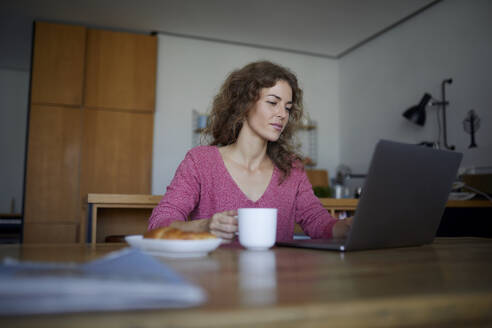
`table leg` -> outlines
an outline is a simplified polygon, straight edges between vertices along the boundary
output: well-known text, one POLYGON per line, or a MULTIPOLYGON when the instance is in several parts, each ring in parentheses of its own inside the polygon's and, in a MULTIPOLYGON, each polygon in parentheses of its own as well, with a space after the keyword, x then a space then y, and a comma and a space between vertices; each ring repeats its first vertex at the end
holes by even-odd
POLYGON ((97 209, 98 209, 97 205, 92 204, 91 215, 91 244, 94 245, 96 244, 97 222, 97 209))

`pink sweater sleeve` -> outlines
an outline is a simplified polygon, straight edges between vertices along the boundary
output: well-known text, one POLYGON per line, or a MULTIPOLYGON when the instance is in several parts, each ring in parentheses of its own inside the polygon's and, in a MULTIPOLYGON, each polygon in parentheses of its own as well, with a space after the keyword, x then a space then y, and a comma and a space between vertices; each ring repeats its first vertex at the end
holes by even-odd
POLYGON ((337 222, 322 205, 319 199, 314 194, 311 183, 310 183, 304 170, 303 172, 296 199, 296 213, 297 223, 300 224, 304 232, 312 238, 330 238, 332 235, 332 231, 333 225, 337 222))
POLYGON ((187 153, 184 160, 180 164, 171 183, 167 188, 166 192, 159 204, 154 209, 149 220, 148 230, 160 227, 168 226, 174 221, 179 220, 183 221, 187 220, 188 216, 195 207, 199 200, 200 190, 200 181, 195 163, 190 153, 187 153))

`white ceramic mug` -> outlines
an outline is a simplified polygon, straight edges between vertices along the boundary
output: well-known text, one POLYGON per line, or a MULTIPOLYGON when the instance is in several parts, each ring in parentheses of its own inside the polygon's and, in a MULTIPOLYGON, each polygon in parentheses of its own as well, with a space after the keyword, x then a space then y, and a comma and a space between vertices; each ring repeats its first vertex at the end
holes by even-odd
POLYGON ((240 208, 238 211, 238 219, 239 241, 242 246, 250 250, 266 250, 275 245, 277 225, 277 208, 240 208))

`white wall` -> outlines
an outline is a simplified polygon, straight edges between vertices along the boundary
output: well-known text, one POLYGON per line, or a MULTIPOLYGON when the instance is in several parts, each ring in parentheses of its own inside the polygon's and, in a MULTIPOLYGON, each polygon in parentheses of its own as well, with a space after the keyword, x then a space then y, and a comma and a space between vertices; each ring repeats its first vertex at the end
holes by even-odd
POLYGON ((447 98, 451 105, 447 108, 448 144, 456 145, 456 150, 464 153, 462 167, 481 166, 492 166, 492 2, 487 0, 446 0, 384 34, 344 57, 340 61, 340 161, 352 167, 353 171, 366 172, 374 145, 380 137, 406 142, 415 143, 425 140, 436 140, 437 132, 436 109, 427 109, 428 119, 425 127, 418 127, 405 120, 401 115, 404 110, 419 101, 424 92, 429 92, 440 99, 440 82, 450 76, 455 82, 447 87, 447 98), (481 127, 476 136, 477 149, 468 149, 469 135, 464 132, 462 122, 469 109, 475 109, 481 119, 481 127))
POLYGON ((170 36, 160 34, 159 38, 156 109, 155 117, 152 190, 152 194, 163 194, 171 180, 178 165, 192 144, 192 110, 195 109, 202 113, 209 112, 214 97, 228 73, 250 62, 263 59, 272 61, 288 67, 296 74, 305 93, 305 108, 313 120, 318 121, 318 142, 321 147, 318 153, 318 167, 327 169, 332 173, 338 162, 339 132, 338 107, 338 64, 335 60, 263 49, 170 36))
POLYGON ((15 204, 14 213, 21 213, 22 209, 23 191, 25 150, 26 134, 29 72, 20 70, 0 69, 0 152, 1 156, 0 183, 0 213, 11 213, 11 200, 14 199, 15 204))

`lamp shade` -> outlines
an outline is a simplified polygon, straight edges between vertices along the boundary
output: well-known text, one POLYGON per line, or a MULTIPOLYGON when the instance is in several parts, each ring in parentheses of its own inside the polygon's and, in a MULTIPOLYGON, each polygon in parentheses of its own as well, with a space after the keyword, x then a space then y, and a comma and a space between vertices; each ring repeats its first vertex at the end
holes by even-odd
POLYGON ((403 116, 412 122, 418 125, 423 126, 425 123, 426 118, 426 114, 425 109, 427 105, 432 98, 431 94, 425 93, 420 101, 418 105, 413 106, 406 110, 403 114, 403 116))

